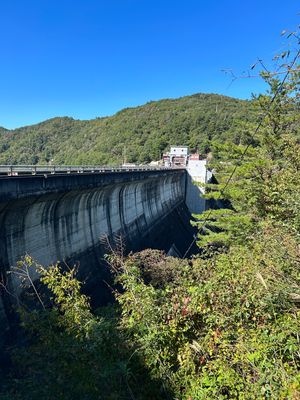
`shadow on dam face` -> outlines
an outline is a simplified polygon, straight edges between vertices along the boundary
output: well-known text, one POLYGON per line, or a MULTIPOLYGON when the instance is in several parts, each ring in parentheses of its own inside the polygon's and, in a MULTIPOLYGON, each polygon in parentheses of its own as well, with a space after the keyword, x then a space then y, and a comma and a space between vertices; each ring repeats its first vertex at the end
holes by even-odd
MULTIPOLYGON (((41 176, 13 177, 1 181, 0 202, 0 260, 1 276, 7 284, 10 292, 22 297, 20 282, 13 274, 6 274, 25 254, 29 254, 36 262, 44 266, 48 266, 58 262, 65 263, 70 266, 78 265, 78 278, 85 282, 84 289, 92 298, 94 307, 112 300, 111 290, 105 282, 110 282, 110 275, 108 269, 103 261, 107 248, 100 239, 107 236, 109 243, 114 244, 116 237, 122 237, 126 247, 126 252, 142 250, 146 248, 160 249, 173 255, 182 256, 191 244, 195 230, 190 224, 191 215, 186 205, 187 174, 184 169, 161 171, 134 171, 83 175, 41 176)), ((0 300, 0 324, 5 325, 10 318, 10 309, 14 302, 12 297, 2 288, 0 300)), ((31 278, 37 281, 38 275, 33 273, 31 278)), ((190 249, 190 254, 196 250, 195 246, 190 249)))
MULTIPOLYGON (((143 250, 147 248, 163 250, 168 254, 177 257, 182 257, 190 246, 193 241, 196 230, 190 223, 192 217, 186 205, 183 201, 167 215, 158 221, 151 228, 145 235, 141 236, 132 242, 121 236, 113 237, 103 237, 99 244, 89 249, 79 256, 76 261, 79 266, 79 279, 85 281, 83 292, 91 296, 91 303, 93 308, 107 303, 113 301, 113 296, 111 288, 112 282, 110 268, 104 260, 105 255, 111 253, 110 245, 114 249, 121 242, 124 247, 124 253, 126 254, 143 250)), ((194 254, 199 250, 194 243, 189 250, 189 255, 194 254)), ((72 263, 72 259, 68 264, 72 263)))

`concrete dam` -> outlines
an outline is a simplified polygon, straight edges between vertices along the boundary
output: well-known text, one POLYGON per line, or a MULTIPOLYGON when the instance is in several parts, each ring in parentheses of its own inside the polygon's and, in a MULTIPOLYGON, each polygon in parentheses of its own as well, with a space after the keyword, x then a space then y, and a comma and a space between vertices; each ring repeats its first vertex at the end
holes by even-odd
MULTIPOLYGON (((103 238, 113 246, 117 237, 122 236, 127 252, 150 248, 162 249, 172 255, 182 256, 188 248, 195 232, 189 222, 191 215, 185 201, 191 196, 191 179, 184 168, 157 169, 152 169, 87 171, 46 173, 40 174, 35 172, 25 175, 0 176, 0 267, 2 284, 0 294, 0 325, 7 325, 10 310, 14 300, 10 293, 21 295, 20 282, 14 275, 7 272, 26 254, 30 254, 40 265, 47 266, 57 262, 65 262, 69 265, 79 264, 79 277, 85 281, 89 292, 96 293, 97 302, 104 302, 105 290, 99 290, 99 283, 106 278, 107 272, 100 262, 107 250, 103 238)), ((38 278, 33 272, 32 280, 38 278)), ((200 202, 199 191, 196 198, 200 202)))

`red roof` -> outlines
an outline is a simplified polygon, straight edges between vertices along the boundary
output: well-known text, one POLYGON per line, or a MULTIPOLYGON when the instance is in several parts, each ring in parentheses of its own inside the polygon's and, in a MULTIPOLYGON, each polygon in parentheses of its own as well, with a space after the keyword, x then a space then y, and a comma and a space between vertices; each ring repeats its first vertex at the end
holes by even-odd
POLYGON ((200 154, 196 153, 198 154, 191 154, 190 156, 190 160, 200 160, 200 154))

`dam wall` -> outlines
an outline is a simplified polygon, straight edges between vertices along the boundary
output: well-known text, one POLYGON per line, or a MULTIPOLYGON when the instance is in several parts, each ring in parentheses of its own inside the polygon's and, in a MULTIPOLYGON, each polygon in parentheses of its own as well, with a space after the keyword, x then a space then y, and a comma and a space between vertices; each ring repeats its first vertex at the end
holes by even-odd
MULTIPOLYGON (((189 223, 190 215, 185 204, 186 178, 185 169, 173 170, 105 172, 100 174, 91 174, 24 176, 0 178, 0 268, 1 276, 7 290, 0 288, 0 324, 8 317, 13 299, 7 292, 19 295, 22 290, 18 276, 8 273, 26 253, 32 256, 36 262, 46 267, 59 261, 72 265, 78 262, 80 276, 93 290, 105 277, 105 268, 99 266, 101 258, 108 252, 106 242, 114 247, 116 237, 122 236, 127 252, 140 250, 147 247, 163 249, 167 251, 173 244, 181 255, 188 246, 194 230, 189 223)), ((31 277, 34 281, 39 276, 31 270, 31 277)), ((102 293, 98 293, 101 302, 102 293)))

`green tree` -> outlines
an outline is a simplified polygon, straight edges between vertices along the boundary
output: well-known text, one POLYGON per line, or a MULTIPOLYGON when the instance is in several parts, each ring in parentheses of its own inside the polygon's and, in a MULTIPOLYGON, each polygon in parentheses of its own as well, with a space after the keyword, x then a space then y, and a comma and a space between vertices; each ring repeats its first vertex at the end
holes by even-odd
POLYGON ((215 158, 211 165, 218 180, 218 184, 207 185, 207 197, 224 202, 231 207, 215 210, 210 210, 198 216, 198 225, 201 231, 199 237, 199 244, 203 245, 208 244, 222 245, 226 247, 236 241, 242 242, 254 235, 264 223, 265 219, 271 219, 280 224, 288 225, 294 229, 299 229, 299 216, 297 211, 299 195, 299 134, 299 88, 299 67, 293 64, 293 68, 288 64, 284 63, 285 81, 281 82, 270 73, 263 72, 264 79, 270 86, 269 94, 258 96, 255 100, 255 104, 259 107, 261 116, 257 128, 251 136, 252 140, 246 145, 221 144, 215 143, 214 148, 215 158))

